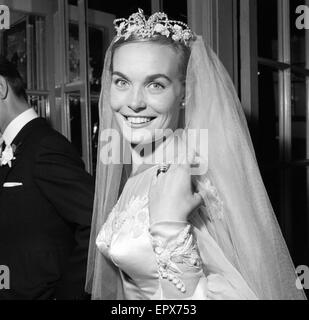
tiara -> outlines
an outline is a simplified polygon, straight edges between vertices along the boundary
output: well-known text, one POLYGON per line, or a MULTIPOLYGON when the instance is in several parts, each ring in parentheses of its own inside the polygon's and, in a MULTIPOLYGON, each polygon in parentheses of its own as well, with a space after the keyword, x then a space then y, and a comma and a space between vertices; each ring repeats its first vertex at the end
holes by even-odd
POLYGON ((146 18, 142 9, 139 9, 136 13, 132 14, 128 19, 123 18, 115 19, 114 24, 117 34, 115 40, 115 42, 122 38, 126 40, 132 35, 136 36, 143 39, 146 38, 150 38, 157 34, 172 38, 175 42, 181 42, 188 46, 190 40, 194 40, 195 36, 188 26, 188 25, 182 22, 173 20, 169 20, 167 15, 162 12, 157 12, 150 16, 148 20, 146 18))

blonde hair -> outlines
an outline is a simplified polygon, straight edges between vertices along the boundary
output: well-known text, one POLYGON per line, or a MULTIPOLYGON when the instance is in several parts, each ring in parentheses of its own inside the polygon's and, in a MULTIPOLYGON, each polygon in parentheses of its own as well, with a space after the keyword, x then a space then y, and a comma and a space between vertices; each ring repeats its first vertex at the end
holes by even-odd
POLYGON ((128 39, 121 38, 116 42, 112 45, 112 55, 111 72, 113 68, 113 56, 116 50, 120 47, 124 45, 129 43, 148 42, 155 43, 161 45, 165 45, 170 47, 176 52, 180 54, 180 72, 182 76, 182 80, 185 80, 187 68, 191 52, 190 48, 184 44, 175 41, 171 38, 163 35, 155 35, 150 38, 139 38, 132 34, 128 39))

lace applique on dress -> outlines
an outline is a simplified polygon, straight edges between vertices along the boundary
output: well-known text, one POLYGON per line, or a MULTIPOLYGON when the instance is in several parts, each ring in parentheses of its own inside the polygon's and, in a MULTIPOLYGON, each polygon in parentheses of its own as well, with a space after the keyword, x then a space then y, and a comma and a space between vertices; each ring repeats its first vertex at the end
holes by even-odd
POLYGON ((161 279, 167 279, 175 285, 177 289, 184 293, 187 290, 183 282, 179 277, 183 272, 179 268, 177 264, 183 264, 200 269, 202 268, 202 262, 198 252, 197 245, 195 240, 190 230, 192 225, 187 225, 179 234, 176 240, 166 243, 163 238, 157 237, 153 237, 152 242, 155 254, 157 259, 159 275, 161 279))
POLYGON ((208 213, 210 219, 213 220, 217 219, 221 220, 224 216, 223 211, 223 202, 220 197, 216 188, 212 183, 209 178, 207 178, 202 182, 198 181, 199 188, 201 192, 203 195, 204 200, 208 213))
POLYGON ((118 211, 118 202, 115 206, 109 215, 107 220, 103 226, 98 236, 99 239, 108 247, 110 246, 113 235, 117 233, 125 223, 126 223, 131 234, 133 238, 137 238, 146 230, 148 230, 149 224, 148 198, 149 197, 145 196, 141 197, 139 196, 133 196, 126 206, 124 211, 118 211))

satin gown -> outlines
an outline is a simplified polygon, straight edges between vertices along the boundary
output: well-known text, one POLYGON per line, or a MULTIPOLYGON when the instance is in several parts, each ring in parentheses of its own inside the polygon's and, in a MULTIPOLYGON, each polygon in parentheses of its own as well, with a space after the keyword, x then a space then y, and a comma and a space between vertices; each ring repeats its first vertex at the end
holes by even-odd
POLYGON ((200 255, 197 239, 196 228, 187 222, 164 221, 150 225, 149 221, 148 194, 152 180, 156 174, 158 167, 154 166, 129 178, 117 203, 100 231, 96 240, 96 244, 102 254, 109 258, 120 270, 124 294, 124 298, 129 300, 162 299, 191 299, 220 300, 243 299, 258 299, 237 271, 228 261, 209 233, 203 242, 210 248, 209 261, 211 261, 211 255, 216 255, 215 260, 223 266, 216 272, 209 270, 200 255))

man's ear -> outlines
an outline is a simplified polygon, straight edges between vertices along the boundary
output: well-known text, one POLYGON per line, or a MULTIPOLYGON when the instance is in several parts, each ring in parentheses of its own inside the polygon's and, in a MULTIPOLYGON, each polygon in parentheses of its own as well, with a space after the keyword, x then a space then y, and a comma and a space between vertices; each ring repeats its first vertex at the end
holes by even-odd
POLYGON ((7 98, 8 90, 9 89, 8 86, 7 80, 2 76, 0 74, 0 99, 5 100, 7 98))

